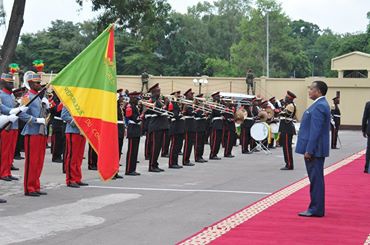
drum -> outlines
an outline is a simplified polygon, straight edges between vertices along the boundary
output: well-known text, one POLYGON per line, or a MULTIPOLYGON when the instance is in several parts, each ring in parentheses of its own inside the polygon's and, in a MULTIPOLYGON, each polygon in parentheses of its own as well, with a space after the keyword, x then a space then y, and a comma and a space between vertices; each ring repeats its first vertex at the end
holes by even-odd
POLYGON ((268 126, 270 126, 271 132, 271 133, 276 134, 279 132, 279 124, 275 123, 272 123, 268 126))
POLYGON ((269 127, 267 123, 261 122, 257 123, 256 123, 252 126, 250 131, 251 133, 252 138, 256 140, 257 141, 261 141, 267 138, 268 136, 269 131, 269 127))

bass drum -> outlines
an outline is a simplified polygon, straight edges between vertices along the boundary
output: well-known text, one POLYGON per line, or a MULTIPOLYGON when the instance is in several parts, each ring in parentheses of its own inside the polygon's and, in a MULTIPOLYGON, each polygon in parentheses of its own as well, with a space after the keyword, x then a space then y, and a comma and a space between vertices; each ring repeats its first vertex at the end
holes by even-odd
POLYGON ((251 133, 252 138, 257 141, 261 141, 265 140, 268 136, 269 131, 269 127, 267 123, 261 122, 257 123, 256 123, 252 126, 250 131, 251 133))
POLYGON ((271 133, 275 134, 279 133, 279 124, 277 123, 272 123, 268 126, 270 126, 271 132, 271 133))

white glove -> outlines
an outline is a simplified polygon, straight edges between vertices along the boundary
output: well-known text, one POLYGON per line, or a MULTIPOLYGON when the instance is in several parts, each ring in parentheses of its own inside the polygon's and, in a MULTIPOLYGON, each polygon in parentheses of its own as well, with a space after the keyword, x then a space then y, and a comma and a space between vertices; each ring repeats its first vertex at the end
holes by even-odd
POLYGON ((164 116, 166 116, 170 115, 166 112, 165 112, 160 115, 164 116))
POLYGON ((4 115, 0 115, 0 128, 1 128, 6 125, 9 121, 9 116, 4 115))
POLYGON ((24 106, 19 106, 21 107, 14 108, 10 110, 9 114, 13 114, 15 115, 19 113, 20 112, 26 112, 28 109, 28 107, 24 106))
POLYGON ((45 125, 46 124, 45 119, 46 118, 36 118, 36 123, 40 124, 44 124, 45 125))
POLYGON ((42 103, 44 103, 45 104, 47 109, 49 109, 49 100, 47 98, 43 97, 42 99, 42 103))
POLYGON ((17 116, 13 114, 12 114, 8 116, 8 120, 13 123, 18 119, 18 116, 17 116))

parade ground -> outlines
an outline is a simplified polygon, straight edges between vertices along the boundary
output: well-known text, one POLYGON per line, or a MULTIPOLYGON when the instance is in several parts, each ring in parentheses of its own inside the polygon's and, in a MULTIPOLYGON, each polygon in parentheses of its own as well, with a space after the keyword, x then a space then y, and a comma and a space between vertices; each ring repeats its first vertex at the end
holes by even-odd
MULTIPOLYGON (((326 178, 340 171, 343 176, 327 182, 327 197, 326 216, 322 218, 300 218, 296 214, 307 209, 309 195, 306 182, 299 182, 307 176, 302 156, 294 154, 294 171, 278 170, 285 165, 281 148, 271 150, 272 154, 266 156, 262 151, 249 155, 241 154, 240 145, 233 149, 234 158, 224 158, 181 169, 168 169, 168 158, 160 158, 160 166, 166 170, 162 173, 148 173, 148 161, 144 160, 143 147, 145 138, 141 138, 138 169, 142 176, 126 176, 122 179, 102 182, 96 171, 87 170, 87 150, 83 166, 83 180, 90 186, 77 189, 66 187, 61 163, 52 163, 49 148, 46 157, 41 179, 41 185, 48 195, 39 197, 28 197, 23 195, 23 172, 24 160, 16 160, 13 164, 21 170, 12 172, 14 176, 20 177, 20 181, 0 182, 0 197, 7 199, 8 203, 0 205, 0 244, 18 243, 23 244, 152 244, 203 244, 194 238, 198 235, 206 234, 207 228, 219 223, 227 217, 283 189, 290 192, 272 204, 267 204, 255 214, 251 224, 239 214, 238 227, 227 227, 212 234, 217 237, 215 244, 311 244, 300 231, 288 232, 295 226, 296 221, 308 226, 324 226, 325 222, 342 225, 332 226, 330 234, 334 237, 341 233, 341 238, 336 244, 365 244, 369 234, 370 220, 370 209, 361 210, 366 203, 369 208, 369 187, 361 184, 364 177, 361 153, 366 148, 366 142, 359 131, 340 131, 341 149, 331 150, 330 157, 326 159, 326 167, 335 166, 326 178), (347 195, 350 190, 352 196, 348 202, 349 206, 344 213, 338 212, 342 202, 333 202, 332 191, 339 200, 342 195, 347 195), (294 186, 296 182, 305 187, 296 199, 288 200, 290 195, 295 195, 296 190, 284 189, 288 186, 294 186), (357 161, 353 167, 345 165, 353 160, 357 161), (367 229, 368 234, 362 236, 361 227, 367 229), (343 235, 342 229, 347 229, 348 236, 343 235), (353 180, 353 184, 348 184, 349 179, 353 180), (306 220, 314 219, 313 224, 306 220), (345 237, 353 237, 347 241, 345 237)), ((121 172, 124 173, 127 145, 125 141, 121 172)), ((314 235, 319 237, 327 233, 323 228, 314 235)), ((208 159, 209 145, 206 144, 205 159, 208 159)))

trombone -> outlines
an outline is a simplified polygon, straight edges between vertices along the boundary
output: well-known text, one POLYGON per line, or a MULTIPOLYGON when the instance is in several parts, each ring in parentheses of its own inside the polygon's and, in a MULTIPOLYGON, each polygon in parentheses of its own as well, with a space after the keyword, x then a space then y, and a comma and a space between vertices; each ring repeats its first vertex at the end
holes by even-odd
POLYGON ((138 103, 143 105, 144 106, 149 110, 159 113, 163 114, 164 113, 168 114, 171 118, 172 117, 175 115, 171 112, 170 112, 167 110, 160 108, 156 107, 154 103, 151 103, 147 101, 143 100, 139 100, 138 103))
POLYGON ((220 111, 222 113, 227 113, 233 115, 235 114, 230 110, 230 109, 223 105, 215 102, 207 101, 203 101, 204 105, 208 106, 210 110, 214 109, 220 111))
POLYGON ((212 110, 203 106, 196 104, 193 103, 193 101, 181 98, 180 97, 179 102, 185 105, 193 106, 196 109, 201 110, 205 112, 210 113, 212 112, 212 110))

